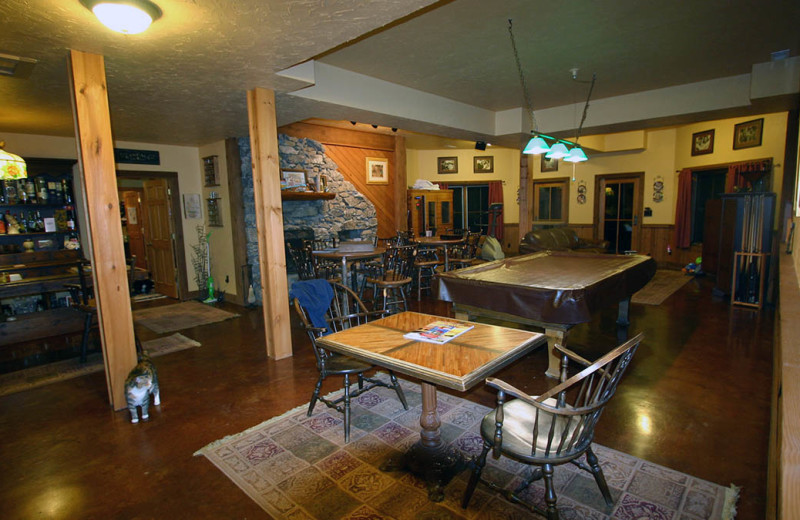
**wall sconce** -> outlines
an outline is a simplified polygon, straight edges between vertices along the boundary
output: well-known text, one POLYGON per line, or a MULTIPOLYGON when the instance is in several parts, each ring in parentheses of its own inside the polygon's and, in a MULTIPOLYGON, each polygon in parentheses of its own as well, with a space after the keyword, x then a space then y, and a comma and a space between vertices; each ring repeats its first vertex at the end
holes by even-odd
POLYGON ((125 34, 137 34, 146 30, 152 22, 161 17, 163 11, 155 4, 148 0, 79 0, 83 5, 93 12, 98 19, 107 27, 117 32, 125 34))

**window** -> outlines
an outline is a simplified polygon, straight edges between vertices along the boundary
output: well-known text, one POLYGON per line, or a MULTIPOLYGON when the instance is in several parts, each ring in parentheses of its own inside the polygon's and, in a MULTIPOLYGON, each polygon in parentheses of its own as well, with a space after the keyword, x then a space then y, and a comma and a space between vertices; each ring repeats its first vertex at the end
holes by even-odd
POLYGON ((567 178, 562 180, 548 180, 534 181, 533 186, 533 214, 535 222, 568 222, 568 197, 569 187, 567 178))
POLYGON ((488 233, 488 198, 489 190, 487 184, 470 184, 460 185, 448 184, 448 189, 453 190, 453 229, 467 229, 472 232, 488 233))

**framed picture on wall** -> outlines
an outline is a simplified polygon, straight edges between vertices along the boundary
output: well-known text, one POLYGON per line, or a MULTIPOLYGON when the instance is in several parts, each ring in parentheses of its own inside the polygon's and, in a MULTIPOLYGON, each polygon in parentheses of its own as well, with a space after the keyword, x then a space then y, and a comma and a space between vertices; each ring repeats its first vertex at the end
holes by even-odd
POLYGON ((541 172, 553 172, 558 171, 558 165, 559 159, 549 159, 544 155, 542 155, 541 160, 541 172))
POLYGON ((734 137, 733 148, 734 150, 760 146, 762 143, 763 124, 764 118, 758 119, 742 123, 736 124, 734 128, 734 137))
POLYGON ((458 157, 438 157, 437 160, 437 170, 439 174, 451 174, 458 173, 458 157))
POLYGON ((474 159, 474 173, 494 173, 494 160, 493 156, 475 156, 474 159))
POLYGON ((366 180, 367 184, 388 184, 389 182, 388 159, 384 158, 374 158, 366 157, 366 180))
POLYGON ((281 189, 285 189, 297 191, 305 191, 307 187, 306 171, 302 170, 281 170, 281 189))
POLYGON ((695 133, 692 136, 692 144, 691 155, 694 156, 714 153, 713 152, 714 146, 714 129, 695 133))
POLYGON ((184 208, 184 214, 186 219, 197 219, 202 218, 202 208, 200 194, 183 194, 184 208))

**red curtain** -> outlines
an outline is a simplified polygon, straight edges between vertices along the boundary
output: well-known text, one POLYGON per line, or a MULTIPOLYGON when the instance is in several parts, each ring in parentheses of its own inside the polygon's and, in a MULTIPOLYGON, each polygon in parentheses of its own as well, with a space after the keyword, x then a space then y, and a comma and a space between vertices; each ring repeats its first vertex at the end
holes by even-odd
POLYGON ((747 188, 751 188, 753 183, 757 181, 764 176, 771 173, 772 167, 772 159, 764 159, 766 160, 755 161, 733 164, 729 165, 728 172, 726 178, 726 184, 725 193, 731 193, 743 190, 747 188))
POLYGON ((678 179, 678 185, 674 235, 673 241, 676 247, 683 248, 687 248, 690 246, 691 232, 691 203, 692 181, 692 169, 683 169, 680 173, 678 179))
MULTIPOLYGON (((488 201, 490 206, 494 203, 503 203, 503 190, 502 181, 491 181, 487 184, 489 185, 488 201)), ((495 229, 496 230, 495 237, 502 242, 504 233, 503 218, 503 210, 501 209, 498 215, 497 214, 495 229)))
POLYGON ((435 183, 439 186, 439 189, 444 190, 449 189, 447 183, 439 182, 435 183))

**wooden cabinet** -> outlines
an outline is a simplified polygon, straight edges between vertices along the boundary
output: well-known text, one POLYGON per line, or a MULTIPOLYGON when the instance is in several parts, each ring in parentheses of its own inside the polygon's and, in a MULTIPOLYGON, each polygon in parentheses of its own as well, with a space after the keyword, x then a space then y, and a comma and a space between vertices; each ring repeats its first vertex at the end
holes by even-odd
POLYGON ((410 230, 419 236, 424 236, 429 229, 432 235, 447 233, 447 230, 453 228, 453 190, 408 190, 407 203, 410 230))

